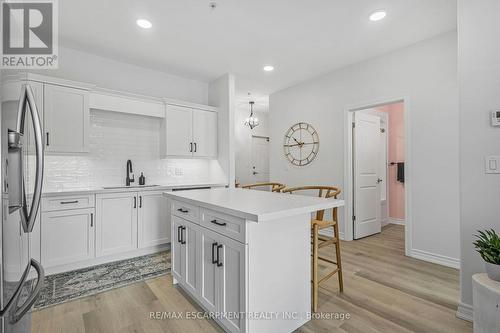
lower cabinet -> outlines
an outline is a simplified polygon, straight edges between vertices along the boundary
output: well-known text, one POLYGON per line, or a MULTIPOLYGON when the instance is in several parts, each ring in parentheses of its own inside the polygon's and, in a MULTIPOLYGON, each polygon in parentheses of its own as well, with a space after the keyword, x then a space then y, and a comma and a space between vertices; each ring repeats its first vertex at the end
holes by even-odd
POLYGON ((173 274, 177 281, 196 298, 208 311, 224 313, 219 320, 230 332, 245 332, 245 320, 240 314, 245 311, 245 275, 246 270, 245 263, 246 245, 191 222, 172 215, 172 234, 174 235, 172 244, 173 274))
POLYGON ((94 208, 87 208, 85 209, 80 209, 46 212, 42 212, 41 231, 41 256, 42 264, 47 267, 69 264, 80 261, 91 259, 95 256, 94 237, 94 208))
POLYGON ((137 248, 137 218, 138 202, 137 193, 133 192, 124 192, 120 193, 96 194, 96 256, 100 257, 129 251, 137 248))
POLYGON ((170 225, 166 222, 170 217, 167 203, 162 191, 146 191, 138 193, 139 206, 138 215, 138 247, 143 248, 163 244, 170 242, 170 225))

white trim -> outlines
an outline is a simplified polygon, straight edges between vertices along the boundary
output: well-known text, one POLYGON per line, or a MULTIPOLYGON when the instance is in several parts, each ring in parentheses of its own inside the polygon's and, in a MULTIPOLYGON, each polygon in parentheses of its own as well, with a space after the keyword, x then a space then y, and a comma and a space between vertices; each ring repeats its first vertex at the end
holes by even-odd
MULTIPOLYGON (((330 237, 333 237, 333 230, 329 228, 330 229, 325 229, 320 231, 319 234, 322 235, 330 237)), ((345 240, 344 233, 339 231, 339 236, 340 240, 345 240)))
POLYGON ((430 262, 457 269, 460 269, 460 260, 456 258, 453 258, 437 254, 432 253, 425 251, 416 249, 412 249, 410 255, 411 257, 422 260, 430 262))
POLYGON ((410 99, 407 95, 402 97, 387 98, 374 101, 370 101, 349 106, 344 109, 344 118, 345 122, 344 129, 344 136, 346 144, 344 147, 344 189, 346 205, 345 211, 344 226, 346 240, 350 241, 353 240, 353 223, 352 219, 353 205, 352 181, 353 177, 352 170, 352 118, 353 112, 393 103, 404 102, 405 142, 405 236, 405 254, 411 257, 412 241, 412 207, 411 203, 412 173, 411 167, 412 163, 412 136, 410 124, 411 120, 410 113, 411 107, 410 99))
POLYGON ((404 227, 405 223, 405 219, 391 218, 390 216, 388 219, 388 223, 390 224, 403 225, 404 227))
POLYGON ((471 305, 460 302, 459 302, 456 314, 456 317, 461 318, 459 319, 465 320, 471 322, 473 322, 473 306, 471 305))

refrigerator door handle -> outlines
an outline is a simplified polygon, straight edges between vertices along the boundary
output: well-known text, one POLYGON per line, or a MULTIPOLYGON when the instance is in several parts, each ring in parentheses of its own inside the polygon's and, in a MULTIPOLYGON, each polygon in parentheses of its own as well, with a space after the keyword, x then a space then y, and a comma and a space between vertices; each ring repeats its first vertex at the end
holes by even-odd
POLYGON ((24 233, 30 233, 33 229, 38 211, 42 193, 44 153, 43 149, 42 130, 38 111, 32 90, 30 86, 26 84, 22 88, 21 97, 18 110, 17 129, 18 133, 24 134, 24 124, 26 116, 26 107, 29 106, 30 111, 33 122, 36 156, 36 169, 34 189, 32 202, 30 210, 28 211, 26 193, 26 185, 24 182, 23 171, 22 169, 20 175, 22 178, 22 185, 21 194, 22 192, 20 215, 24 233))
MULTIPOLYGON (((38 277, 37 282, 31 294, 22 305, 17 308, 10 316, 11 323, 15 323, 19 321, 31 308, 38 298, 39 295, 43 286, 45 276, 44 269, 38 261, 31 259, 30 266, 28 266, 27 271, 29 272, 31 266, 34 267, 37 272, 38 277)), ((18 299, 21 293, 20 293, 14 298, 17 306, 18 299)), ((22 282, 21 286, 24 284, 22 282)))

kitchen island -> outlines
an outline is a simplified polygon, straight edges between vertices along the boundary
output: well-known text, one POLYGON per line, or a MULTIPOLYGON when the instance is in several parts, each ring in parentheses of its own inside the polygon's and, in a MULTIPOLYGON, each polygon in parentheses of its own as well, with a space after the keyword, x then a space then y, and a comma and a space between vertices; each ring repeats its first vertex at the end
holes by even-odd
POLYGON ((172 217, 172 272, 174 281, 205 309, 222 328, 229 332, 292 332, 308 321, 311 307, 310 270, 310 221, 312 212, 345 205, 342 200, 241 189, 225 189, 218 189, 171 192, 163 193, 169 200, 172 217))

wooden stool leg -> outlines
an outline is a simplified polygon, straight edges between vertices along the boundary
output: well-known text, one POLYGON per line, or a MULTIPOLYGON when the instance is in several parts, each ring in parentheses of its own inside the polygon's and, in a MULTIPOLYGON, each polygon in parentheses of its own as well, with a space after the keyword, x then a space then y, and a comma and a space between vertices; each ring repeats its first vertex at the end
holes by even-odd
POLYGON ((318 254, 319 256, 318 249, 318 227, 316 224, 313 228, 313 246, 312 279, 312 290, 313 288, 312 297, 312 311, 315 312, 317 311, 317 306, 318 300, 317 302, 318 294, 318 254))
POLYGON ((334 227, 334 235, 338 241, 335 243, 336 257, 338 272, 339 286, 340 292, 343 292, 343 285, 342 266, 341 262, 340 243, 339 233, 338 222, 334 227))

